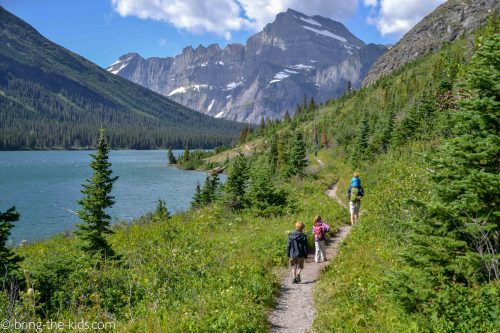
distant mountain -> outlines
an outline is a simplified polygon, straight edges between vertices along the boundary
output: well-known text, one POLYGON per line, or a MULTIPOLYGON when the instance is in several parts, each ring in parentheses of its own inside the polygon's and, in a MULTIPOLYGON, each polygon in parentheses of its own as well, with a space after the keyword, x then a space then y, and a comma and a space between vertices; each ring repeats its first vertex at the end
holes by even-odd
POLYGON ((203 115, 118 76, 109 73, 89 61, 46 39, 29 25, 0 7, 0 150, 16 149, 65 148, 76 148, 92 146, 98 129, 101 125, 106 127, 111 146, 117 148, 151 148, 172 146, 181 147, 186 143, 191 147, 208 147, 230 143, 239 133, 243 125, 203 115))
POLYGON ((363 85, 370 85, 380 78, 391 73, 405 64, 414 60, 418 57, 437 50, 446 43, 452 42, 462 36, 471 32, 480 26, 485 24, 487 18, 493 11, 500 12, 500 1, 496 0, 448 0, 427 16, 422 20, 413 28, 396 44, 392 48, 376 61, 364 80, 363 85))
POLYGON ((371 66, 386 50, 386 46, 371 44, 366 45, 356 37, 341 23, 319 16, 310 17, 290 9, 286 12, 278 14, 274 22, 269 24, 260 32, 250 37, 245 45, 231 44, 222 49, 216 43, 207 47, 199 46, 197 48, 185 47, 181 54, 171 58, 153 58, 145 59, 135 53, 125 54, 106 69, 111 72, 171 98, 184 105, 212 116, 242 121, 257 122, 262 118, 282 118, 287 110, 293 112, 297 104, 312 97, 319 103, 345 93, 349 80, 353 87, 358 87, 371 66))

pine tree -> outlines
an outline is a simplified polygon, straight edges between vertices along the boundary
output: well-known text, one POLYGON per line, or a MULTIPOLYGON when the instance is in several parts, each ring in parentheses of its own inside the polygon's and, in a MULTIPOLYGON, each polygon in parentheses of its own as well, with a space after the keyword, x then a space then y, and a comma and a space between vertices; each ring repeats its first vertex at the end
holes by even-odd
POLYGON ((254 210, 260 215, 266 215, 278 213, 287 205, 286 193, 277 189, 272 180, 271 168, 264 157, 252 164, 252 167, 247 195, 248 201, 254 210))
POLYGON ((0 283, 0 289, 9 287, 12 282, 18 281, 21 277, 18 264, 23 258, 12 252, 7 246, 7 242, 10 235, 10 230, 14 227, 13 223, 19 220, 20 214, 16 211, 15 207, 10 207, 7 211, 3 212, 0 211, 0 283))
POLYGON ((91 154, 92 160, 90 165, 94 172, 92 178, 88 179, 86 184, 81 185, 85 188, 81 191, 85 196, 83 199, 78 201, 82 208, 77 211, 79 217, 84 223, 76 225, 79 229, 77 232, 78 237, 84 242, 83 250, 91 254, 97 254, 101 256, 110 258, 114 256, 115 254, 105 237, 106 233, 111 235, 112 231, 109 227, 111 218, 105 210, 114 204, 114 198, 111 194, 113 183, 119 178, 111 176, 112 172, 110 168, 111 164, 108 160, 109 150, 105 136, 105 131, 102 127, 99 132, 99 137, 97 145, 97 153, 91 154))
POLYGON ((190 160, 190 153, 189 149, 188 144, 185 144, 184 148, 184 152, 182 158, 183 161, 186 162, 190 160))
POLYGON ((168 150, 168 158, 169 164, 173 165, 177 163, 177 161, 173 153, 171 145, 168 150))
POLYGON ((204 185, 200 192, 200 203, 205 206, 215 201, 219 195, 220 181, 218 173, 214 172, 207 176, 204 185))
POLYGON ((431 161, 432 165, 433 199, 430 204, 423 204, 425 215, 412 224, 413 230, 411 253, 406 256, 406 260, 415 267, 425 269, 435 283, 445 280, 467 284, 472 284, 482 281, 489 281, 500 278, 499 256, 500 211, 498 190, 500 186, 499 164, 500 156, 500 138, 498 134, 500 114, 500 87, 497 80, 500 75, 500 60, 498 56, 500 49, 500 35, 494 34, 478 39, 477 47, 467 71, 463 97, 459 104, 459 109, 452 114, 454 126, 452 133, 453 137, 445 141, 431 161))
POLYGON ((277 172, 284 176, 288 176, 289 162, 290 157, 289 146, 289 141, 291 141, 291 135, 289 131, 284 131, 277 139, 277 172))
POLYGON ((260 123, 259 126, 259 133, 263 133, 263 131, 264 131, 266 127, 266 123, 264 117, 261 117, 260 123))
POLYGON ((291 148, 290 155, 289 163, 289 167, 288 171, 290 175, 303 175, 305 166, 307 165, 305 144, 304 142, 302 133, 299 130, 296 135, 295 140, 291 148))
POLYGON ((367 149, 369 145, 369 141, 370 131, 367 112, 365 112, 362 119, 361 123, 360 123, 354 149, 354 153, 352 157, 353 161, 364 160, 368 159, 367 153, 367 149))
POLYGON ((285 122, 283 123, 289 123, 291 120, 291 118, 288 110, 286 110, 283 121, 285 122))
POLYGON ((155 210, 155 214, 159 221, 167 221, 170 217, 170 213, 167 208, 165 201, 161 199, 158 199, 157 206, 155 210))
POLYGON ((273 135, 270 140, 270 145, 269 143, 270 148, 269 155, 269 161, 271 174, 273 175, 276 173, 278 165, 278 143, 277 136, 273 135))
POLYGON ((249 177, 248 172, 248 168, 246 159, 244 155, 240 154, 239 156, 235 158, 230 167, 226 183, 224 187, 224 201, 227 207, 233 210, 238 210, 244 208, 246 204, 245 194, 247 189, 249 177))
POLYGON ((383 131, 381 143, 381 150, 386 153, 391 143, 391 139, 393 135, 395 116, 394 110, 390 109, 387 120, 384 128, 383 131))
POLYGON ((199 183, 198 181, 196 188, 192 203, 191 202, 191 207, 196 209, 200 208, 204 206, 204 200, 203 200, 201 188, 199 183))
POLYGON ((308 107, 308 113, 314 113, 316 110, 317 106, 315 102, 313 97, 311 97, 308 107))

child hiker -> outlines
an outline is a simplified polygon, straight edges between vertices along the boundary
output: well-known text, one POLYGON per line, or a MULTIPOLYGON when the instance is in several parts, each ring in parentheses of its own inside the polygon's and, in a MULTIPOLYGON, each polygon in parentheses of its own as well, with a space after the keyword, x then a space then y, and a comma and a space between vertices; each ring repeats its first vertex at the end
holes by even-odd
POLYGON ((292 268, 292 283, 298 283, 301 281, 300 276, 301 271, 304 265, 304 261, 307 256, 308 249, 307 246, 307 236, 302 232, 305 226, 303 222, 299 221, 295 225, 296 232, 290 233, 287 245, 287 255, 289 258, 290 265, 292 268))
POLYGON ((314 222, 313 226, 312 231, 314 235, 315 247, 315 262, 318 263, 322 261, 327 261, 325 247, 326 234, 330 231, 330 226, 322 221, 321 217, 319 215, 314 218, 314 222))

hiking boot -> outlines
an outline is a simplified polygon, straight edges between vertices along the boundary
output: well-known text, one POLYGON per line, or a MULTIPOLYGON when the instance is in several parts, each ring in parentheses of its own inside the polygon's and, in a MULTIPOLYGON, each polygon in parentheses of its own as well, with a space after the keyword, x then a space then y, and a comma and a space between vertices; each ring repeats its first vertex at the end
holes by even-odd
POLYGON ((292 283, 292 284, 296 284, 297 282, 297 278, 293 278, 292 283))
POLYGON ((301 282, 301 278, 300 275, 301 274, 297 275, 296 280, 297 283, 300 283, 301 282))

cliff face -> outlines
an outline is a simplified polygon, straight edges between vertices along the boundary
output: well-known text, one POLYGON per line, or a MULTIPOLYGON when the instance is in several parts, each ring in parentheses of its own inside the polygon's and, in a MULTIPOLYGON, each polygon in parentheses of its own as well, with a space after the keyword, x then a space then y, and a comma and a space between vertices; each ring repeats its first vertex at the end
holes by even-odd
POLYGON ((496 0, 448 0, 427 16, 412 29, 393 47, 377 60, 366 76, 363 82, 363 86, 370 85, 380 78, 391 73, 405 64, 414 60, 420 56, 436 50, 443 46, 446 42, 451 42, 485 24, 487 18, 493 11, 500 12, 500 1, 496 0))
POLYGON ((269 24, 260 32, 250 37, 245 45, 231 44, 222 49, 218 45, 191 47, 186 47, 181 54, 171 58, 154 58, 144 59, 133 53, 122 56, 118 61, 107 68, 108 71, 121 76, 166 96, 184 105, 209 115, 242 121, 257 122, 262 118, 282 118, 287 110, 293 112, 296 105, 306 99, 311 97, 320 102, 344 94, 349 80, 353 87, 358 87, 370 67, 387 49, 384 45, 365 44, 348 31, 342 24, 320 16, 310 17, 292 10, 278 15, 273 23, 269 24))

